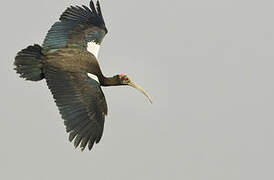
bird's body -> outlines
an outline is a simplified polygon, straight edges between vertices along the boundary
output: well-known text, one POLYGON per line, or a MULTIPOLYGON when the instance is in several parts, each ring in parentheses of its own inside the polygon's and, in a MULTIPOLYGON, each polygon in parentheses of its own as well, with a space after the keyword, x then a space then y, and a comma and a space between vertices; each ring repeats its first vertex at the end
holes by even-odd
POLYGON ((106 86, 129 85, 136 88, 144 93, 148 97, 149 97, 142 89, 135 84, 125 75, 118 75, 111 77, 104 77, 97 60, 100 45, 107 32, 98 0, 96 8, 91 0, 90 7, 82 6, 70 7, 61 15, 60 20, 51 27, 46 37, 42 46, 36 45, 30 46, 19 52, 15 58, 15 69, 21 76, 27 80, 36 81, 46 79, 47 84, 53 95, 57 106, 66 126, 70 141, 74 140, 75 147, 81 146, 82 151, 87 146, 91 150, 95 142, 98 143, 101 139, 104 127, 105 117, 108 111, 107 104, 101 86, 106 86))
POLYGON ((96 75, 98 77, 102 75, 102 72, 95 56, 89 52, 88 51, 76 48, 61 48, 51 52, 45 54, 47 58, 46 59, 45 66, 48 67, 54 67, 64 70, 62 71, 77 72, 84 72, 96 75))

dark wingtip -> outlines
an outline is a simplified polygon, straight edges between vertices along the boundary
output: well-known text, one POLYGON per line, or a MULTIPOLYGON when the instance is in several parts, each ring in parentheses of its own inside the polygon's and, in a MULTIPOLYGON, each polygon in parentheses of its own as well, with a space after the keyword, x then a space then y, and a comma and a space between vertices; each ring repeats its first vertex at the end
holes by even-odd
POLYGON ((90 7, 93 12, 96 13, 96 9, 94 4, 93 1, 94 0, 91 0, 90 3, 90 7))
POLYGON ((106 32, 107 34, 108 32, 108 31, 106 27, 105 26, 105 24, 103 16, 101 9, 100 3, 99 0, 97 0, 96 4, 97 12, 97 13, 103 24, 105 28, 104 29, 106 32))
POLYGON ((101 18, 103 19, 101 8, 99 1, 97 0, 96 6, 97 10, 97 13, 100 17, 101 18))
MULTIPOLYGON (((105 30, 106 34, 108 32, 106 27, 105 24, 104 19, 102 15, 101 9, 99 1, 98 0, 96 4, 91 0, 89 6, 91 7, 89 7, 82 5, 82 7, 78 6, 72 6, 67 8, 61 15, 59 19, 61 21, 65 21, 78 23, 82 23, 91 25, 96 26, 104 30, 105 30)), ((73 26, 75 25, 74 23, 73 26)))
POLYGON ((98 12, 99 12, 100 7, 100 3, 99 0, 97 0, 96 5, 98 12))

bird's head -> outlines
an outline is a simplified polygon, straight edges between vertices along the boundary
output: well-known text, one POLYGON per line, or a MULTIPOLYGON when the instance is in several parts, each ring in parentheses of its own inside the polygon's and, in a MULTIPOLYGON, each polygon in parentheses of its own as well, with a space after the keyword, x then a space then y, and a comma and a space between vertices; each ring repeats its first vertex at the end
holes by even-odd
POLYGON ((149 100, 152 104, 152 100, 150 96, 139 86, 134 83, 127 75, 121 74, 120 75, 116 75, 115 78, 117 78, 117 79, 119 83, 119 85, 127 85, 132 87, 143 93, 149 100))

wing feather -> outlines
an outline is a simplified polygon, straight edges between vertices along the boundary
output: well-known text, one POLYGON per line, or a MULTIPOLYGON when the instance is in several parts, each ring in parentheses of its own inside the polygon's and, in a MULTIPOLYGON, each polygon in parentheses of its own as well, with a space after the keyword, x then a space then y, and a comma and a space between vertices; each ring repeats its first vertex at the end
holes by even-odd
POLYGON ((72 6, 67 8, 61 15, 58 22, 57 22, 51 27, 46 36, 43 43, 43 49, 47 50, 60 48, 71 47, 71 46, 81 48, 87 48, 87 42, 94 42, 100 44, 107 33, 107 29, 103 18, 100 5, 97 0, 96 8, 91 0, 90 4, 90 8, 83 6, 82 7, 78 6, 72 6))
POLYGON ((105 98, 103 93, 98 82, 88 77, 86 73, 82 72, 67 72, 60 69, 51 67, 47 67, 45 70, 45 76, 48 86, 52 93, 61 115, 64 120, 64 123, 66 127, 66 130, 69 134, 69 141, 74 141, 74 146, 76 147, 80 146, 83 151, 87 145, 91 149, 90 147, 93 147, 94 142, 98 143, 102 136, 104 125, 105 116, 107 113, 107 106, 105 98))

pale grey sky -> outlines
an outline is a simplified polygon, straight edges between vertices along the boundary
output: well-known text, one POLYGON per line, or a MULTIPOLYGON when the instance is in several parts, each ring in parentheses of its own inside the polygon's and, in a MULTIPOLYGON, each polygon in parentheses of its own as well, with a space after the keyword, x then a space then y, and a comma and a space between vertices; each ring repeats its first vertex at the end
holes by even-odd
POLYGON ((28 82, 18 77, 13 68, 13 58, 18 51, 34 43, 41 43, 48 30, 67 6, 86 4, 90 1, 79 0, 75 1, 55 0, 40 1, 27 0, 23 1, 3 1, 0 13, 1 26, 0 61, 1 100, 0 107, 1 111, 0 132, 1 141, 0 156, 0 179, 40 180, 57 179, 140 180, 183 180, 270 180, 274 179, 274 121, 274 2, 269 0, 254 1, 246 0, 176 0, 100 1, 109 32, 100 51, 99 59, 104 75, 114 75, 120 73, 127 74, 147 91, 152 97, 154 102, 152 106, 143 95, 130 87, 117 87, 103 88, 109 107, 109 114, 106 120, 104 134, 100 143, 94 146, 93 152, 76 150, 68 141, 63 122, 45 82, 28 82))

